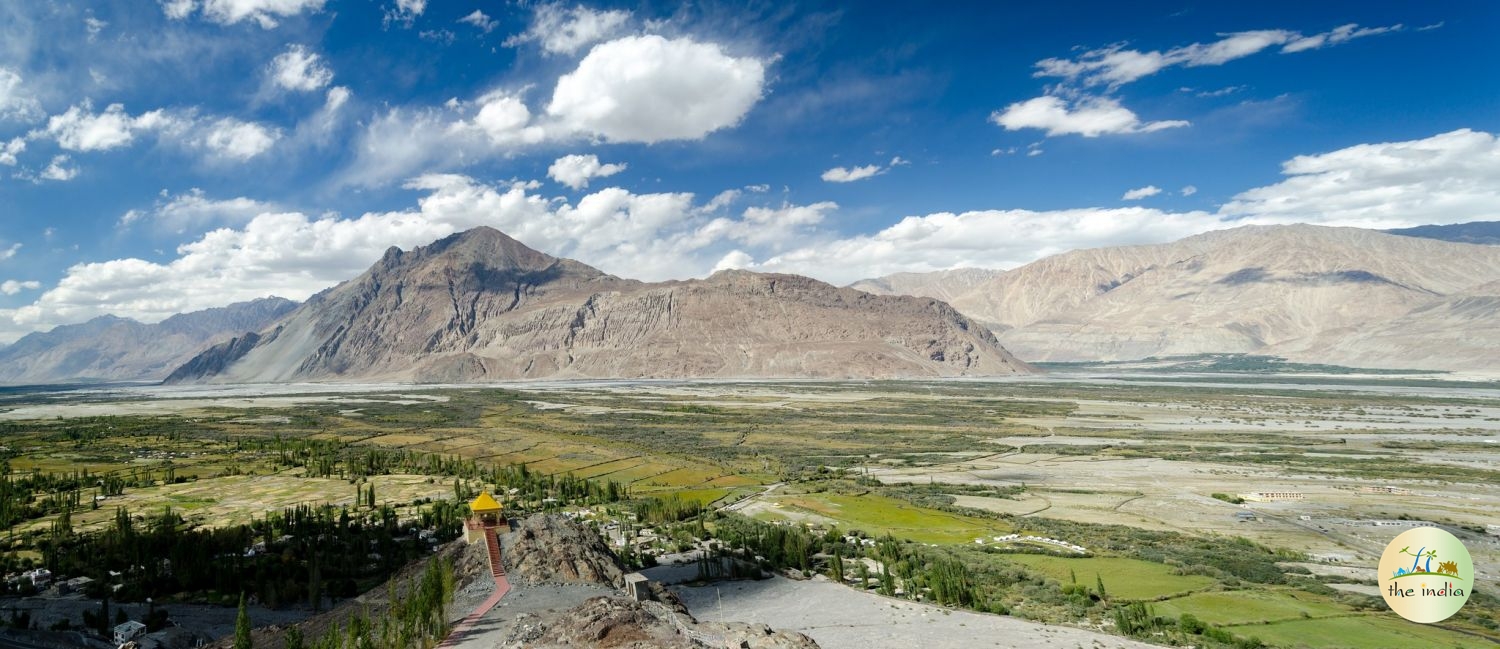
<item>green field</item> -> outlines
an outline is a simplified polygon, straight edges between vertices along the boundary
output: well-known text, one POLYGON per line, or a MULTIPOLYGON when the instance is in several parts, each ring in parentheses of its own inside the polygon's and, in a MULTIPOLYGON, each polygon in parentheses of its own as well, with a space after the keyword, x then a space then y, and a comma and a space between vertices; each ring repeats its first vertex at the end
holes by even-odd
POLYGON ((835 520, 844 530, 856 529, 872 536, 890 535, 923 543, 949 544, 970 543, 974 538, 1010 533, 1012 529, 998 521, 960 515, 915 506, 904 501, 878 495, 809 494, 776 498, 776 502, 785 510, 805 512, 835 520))
POLYGON ((1273 646, 1290 648, 1327 649, 1357 648, 1362 649, 1466 648, 1470 647, 1494 649, 1496 642, 1436 627, 1409 622, 1389 612, 1377 614, 1336 618, 1286 621, 1267 625, 1252 625, 1228 627, 1230 631, 1241 637, 1256 637, 1273 646))
POLYGON ((1216 625, 1248 624, 1303 619, 1304 614, 1314 618, 1347 615, 1351 610, 1323 596, 1288 589, 1284 590, 1255 590, 1221 591, 1197 593, 1152 604, 1158 615, 1178 617, 1188 612, 1204 622, 1216 625))
POLYGON ((1148 600, 1205 588, 1215 583, 1214 578, 1198 575, 1175 575, 1169 566, 1141 560, 1109 557, 1069 558, 1040 555, 1013 555, 1006 558, 1044 574, 1063 583, 1068 583, 1075 574, 1079 583, 1092 586, 1096 581, 1096 575, 1102 578, 1107 592, 1111 597, 1129 600, 1148 600))

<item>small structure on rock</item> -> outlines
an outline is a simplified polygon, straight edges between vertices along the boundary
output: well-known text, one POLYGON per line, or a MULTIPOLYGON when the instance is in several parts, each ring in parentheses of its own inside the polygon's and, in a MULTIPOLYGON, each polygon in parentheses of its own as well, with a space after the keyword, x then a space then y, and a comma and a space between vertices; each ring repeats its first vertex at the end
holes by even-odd
POLYGON ((638 571, 624 575, 624 579, 626 592, 629 597, 637 601, 648 601, 653 599, 649 579, 638 571))
POLYGON ((483 492, 470 503, 471 515, 465 526, 465 539, 467 543, 483 542, 485 538, 484 530, 491 529, 507 524, 501 504, 487 492, 483 492))

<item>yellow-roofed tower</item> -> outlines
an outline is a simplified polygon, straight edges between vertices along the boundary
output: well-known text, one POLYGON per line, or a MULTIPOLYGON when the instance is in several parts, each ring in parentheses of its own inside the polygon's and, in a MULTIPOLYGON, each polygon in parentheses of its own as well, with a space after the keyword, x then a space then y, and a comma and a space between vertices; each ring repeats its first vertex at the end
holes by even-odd
POLYGON ((471 514, 465 526, 465 541, 471 543, 482 541, 485 537, 484 532, 486 528, 494 528, 506 524, 502 504, 487 492, 483 492, 470 503, 471 514))

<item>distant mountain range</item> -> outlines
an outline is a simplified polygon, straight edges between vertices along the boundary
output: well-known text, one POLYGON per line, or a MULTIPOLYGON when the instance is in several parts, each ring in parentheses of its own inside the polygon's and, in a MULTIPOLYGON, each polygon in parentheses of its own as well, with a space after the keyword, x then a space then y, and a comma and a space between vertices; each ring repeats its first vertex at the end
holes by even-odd
POLYGON ((258 330, 278 320, 297 306, 295 302, 273 297, 185 314, 175 315, 153 325, 113 316, 101 316, 80 324, 60 326, 49 331, 29 334, 0 350, 0 384, 39 384, 79 381, 159 381, 205 348, 248 330, 258 330))
POLYGON ((1006 347, 1027 361, 1123 360, 1204 353, 1250 353, 1283 356, 1295 361, 1379 368, 1490 370, 1500 366, 1500 247, 1462 243, 1358 229, 1295 225, 1246 227, 1202 234, 1168 244, 1071 251, 1004 272, 972 270, 897 275, 857 282, 851 287, 876 293, 942 296, 960 311, 992 327, 1006 347))
POLYGON ((825 377, 878 378, 1003 375, 1033 371, 1002 349, 990 331, 937 299, 902 296, 877 296, 793 275, 724 271, 701 280, 648 283, 611 276, 579 262, 540 253, 493 229, 480 227, 407 252, 394 248, 364 274, 312 297, 274 325, 217 345, 187 362, 171 374, 167 382, 263 382, 349 380, 444 382, 555 378, 825 377))
POLYGON ((1463 224, 1445 225, 1429 225, 1410 228, 1389 230, 1387 232, 1400 235, 1435 239, 1455 242, 1491 245, 1500 244, 1500 222, 1472 222, 1463 224))

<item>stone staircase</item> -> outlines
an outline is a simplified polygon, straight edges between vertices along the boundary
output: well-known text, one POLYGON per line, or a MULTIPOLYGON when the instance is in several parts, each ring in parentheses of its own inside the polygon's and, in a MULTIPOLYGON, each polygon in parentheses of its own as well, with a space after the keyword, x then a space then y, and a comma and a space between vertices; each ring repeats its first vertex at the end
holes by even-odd
POLYGON ((503 565, 500 545, 494 527, 486 526, 483 532, 492 576, 495 582, 495 589, 491 595, 478 606, 471 613, 456 624, 445 639, 437 645, 437 649, 450 649, 460 644, 469 636, 471 631, 488 612, 494 608, 511 589, 503 565))

